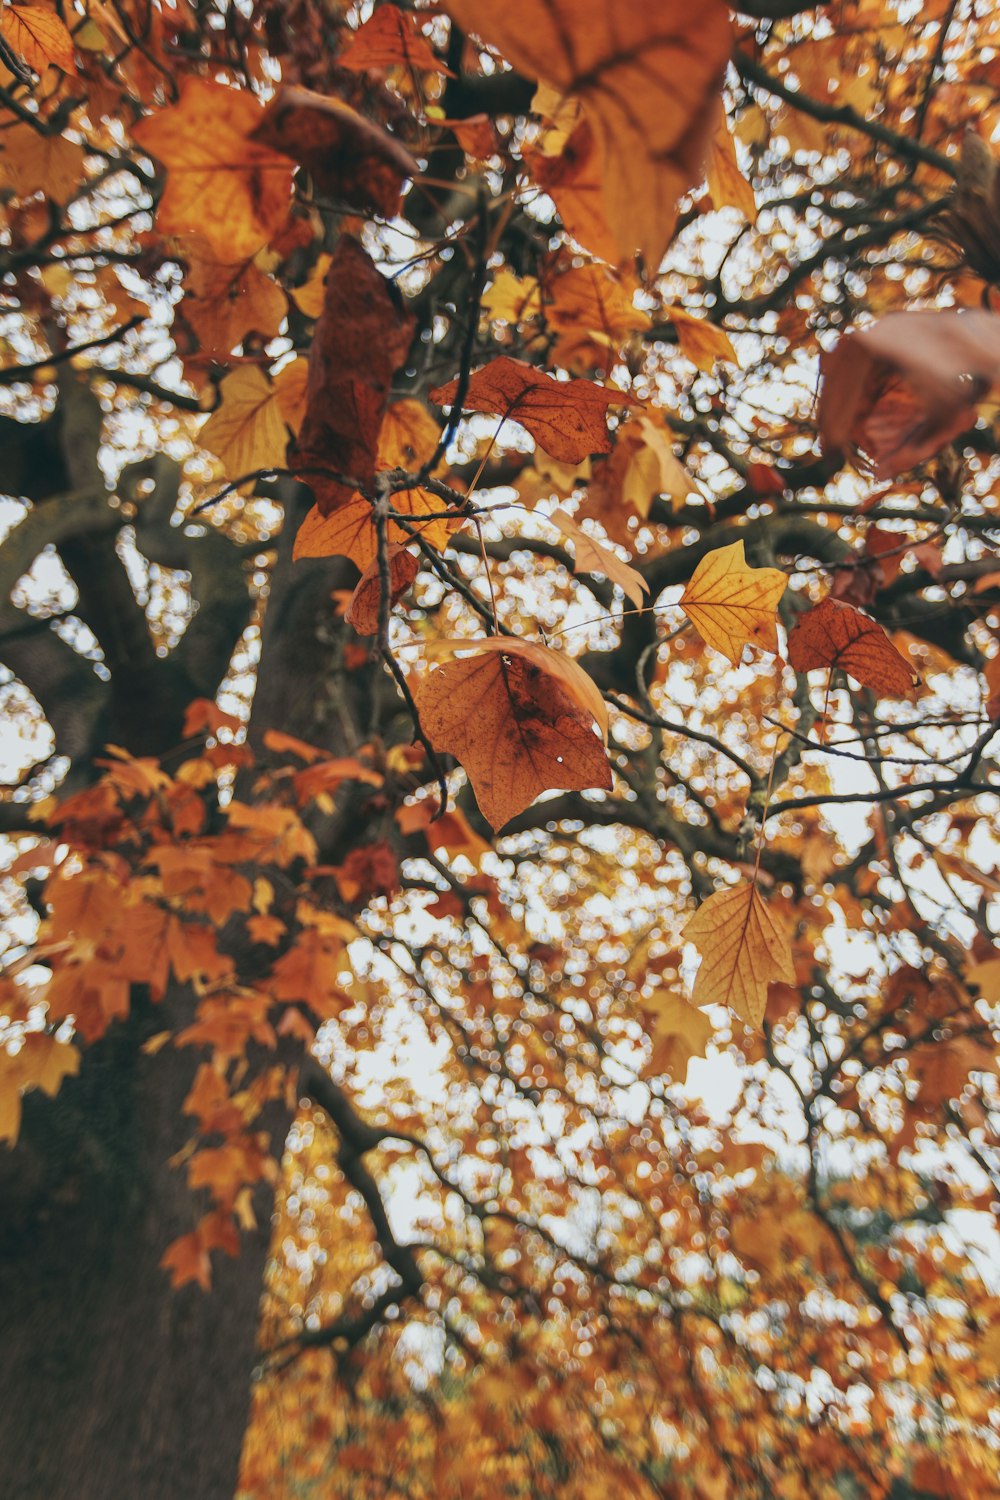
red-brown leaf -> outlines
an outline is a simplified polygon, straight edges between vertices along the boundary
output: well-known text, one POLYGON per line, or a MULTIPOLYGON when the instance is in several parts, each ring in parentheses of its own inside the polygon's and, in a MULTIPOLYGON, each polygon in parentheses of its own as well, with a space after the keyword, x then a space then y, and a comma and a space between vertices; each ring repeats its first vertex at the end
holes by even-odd
POLYGON ((795 670, 803 672, 821 668, 840 668, 882 697, 908 697, 916 680, 910 666, 892 644, 884 629, 875 621, 847 603, 829 598, 800 617, 788 640, 789 661, 795 670))

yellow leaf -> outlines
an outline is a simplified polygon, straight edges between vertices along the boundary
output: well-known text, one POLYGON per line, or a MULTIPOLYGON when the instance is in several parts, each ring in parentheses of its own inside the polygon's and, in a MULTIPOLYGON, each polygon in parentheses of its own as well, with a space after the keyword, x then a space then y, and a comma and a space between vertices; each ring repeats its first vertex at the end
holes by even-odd
POLYGON ((379 435, 377 450, 379 467, 413 470, 430 459, 438 445, 441 429, 427 408, 420 402, 410 397, 393 403, 387 408, 379 435))
POLYGON ((649 592, 649 586, 638 571, 619 559, 615 553, 584 531, 565 511, 558 509, 550 517, 553 524, 575 545, 575 563, 574 572, 597 573, 605 575, 610 581, 618 585, 639 610, 643 607, 643 594, 649 592))
POLYGON ((754 1028, 760 1028, 766 1007, 768 984, 779 981, 794 985, 795 976, 788 936, 755 886, 744 882, 709 897, 684 927, 684 937, 696 946, 703 959, 693 986, 693 1005, 724 1004, 754 1028))
POLYGON ((201 444, 219 457, 229 478, 234 479, 261 469, 280 467, 285 463, 287 437, 277 390, 256 367, 244 365, 226 376, 220 385, 221 403, 202 428, 199 437, 201 444))
POLYGON ((655 994, 652 998, 642 1003, 642 1008, 652 1016, 652 1055, 643 1070, 644 1077, 657 1077, 667 1073, 678 1079, 686 1079, 689 1060, 693 1057, 704 1057, 708 1043, 714 1034, 712 1023, 705 1014, 682 997, 671 994, 655 994))
POLYGON ((300 286, 291 290, 290 295, 295 304, 304 315, 315 320, 320 316, 325 298, 325 285, 327 273, 332 260, 331 254, 322 254, 318 259, 307 281, 300 286))
POLYGON ((715 208, 736 207, 751 224, 756 223, 757 207, 752 186, 740 169, 733 136, 730 131, 724 109, 719 111, 719 123, 716 129, 709 158, 707 178, 709 194, 715 208))
POLYGON ((280 369, 272 379, 281 416, 293 433, 298 433, 306 414, 308 369, 308 359, 304 356, 298 356, 280 369))
POLYGON ((42 74, 51 63, 69 74, 75 70, 75 52, 72 38, 65 24, 55 12, 38 6, 10 5, 0 15, 0 34, 18 57, 37 73, 42 74))
POLYGON ((738 359, 728 335, 720 328, 706 318, 698 318, 675 306, 665 308, 665 314, 676 327, 681 353, 701 370, 711 373, 716 363, 720 361, 738 364, 738 359))
POLYGON ((776 608, 787 584, 786 574, 779 569, 747 567, 744 556, 744 544, 742 540, 706 554, 695 570, 680 601, 680 605, 707 644, 724 654, 735 664, 739 664, 744 646, 749 644, 777 654, 776 608))
POLYGON ((30 124, 18 123, 0 132, 0 180, 11 188, 18 197, 26 197, 43 190, 48 198, 61 204, 69 199, 84 179, 84 148, 58 135, 42 135, 30 124))

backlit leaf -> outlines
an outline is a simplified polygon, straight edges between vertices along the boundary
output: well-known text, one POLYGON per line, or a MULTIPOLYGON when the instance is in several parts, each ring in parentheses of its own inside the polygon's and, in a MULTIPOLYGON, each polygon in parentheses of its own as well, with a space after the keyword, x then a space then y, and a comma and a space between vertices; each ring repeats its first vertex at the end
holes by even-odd
POLYGON ((18 57, 37 73, 42 74, 50 63, 68 74, 75 70, 75 53, 72 38, 63 20, 53 11, 41 7, 11 4, 0 13, 0 34, 18 57))
POLYGON ((573 543, 575 551, 575 571, 602 574, 618 585, 637 608, 642 608, 644 594, 648 594, 649 587, 642 575, 619 558, 611 549, 588 534, 564 510, 558 509, 550 517, 553 524, 573 543))
POLYGON ((738 665, 747 644, 778 654, 776 609, 788 582, 784 571, 771 568, 751 568, 745 563, 744 544, 741 540, 708 553, 697 566, 680 601, 681 606, 706 642, 738 665))
POLYGON ((795 983, 795 973, 787 934, 766 903, 755 885, 744 882, 708 897, 685 926, 684 937, 696 946, 702 959, 694 984, 692 998, 694 1005, 724 1004, 754 1028, 760 1028, 766 1007, 768 985, 773 982, 795 983))
POLYGON ((199 435, 200 443, 219 457, 229 478, 233 479, 260 469, 280 467, 285 463, 287 436, 276 389, 255 366, 241 366, 225 377, 220 386, 221 403, 203 426, 199 435))
POLYGON ((909 697, 917 678, 910 666, 893 645, 885 631, 878 623, 849 604, 828 597, 818 606, 802 615, 789 636, 788 645, 789 662, 795 670, 804 672, 821 668, 839 668, 879 695, 889 697, 909 697))

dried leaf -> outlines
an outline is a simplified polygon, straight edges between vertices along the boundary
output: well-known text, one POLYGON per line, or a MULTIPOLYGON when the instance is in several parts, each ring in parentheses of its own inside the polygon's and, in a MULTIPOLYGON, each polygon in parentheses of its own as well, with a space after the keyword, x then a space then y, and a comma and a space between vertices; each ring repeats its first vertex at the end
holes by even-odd
POLYGON ((698 179, 715 125, 717 102, 732 43, 728 10, 717 0, 692 5, 680 0, 661 0, 655 5, 608 5, 605 0, 448 0, 447 10, 462 27, 497 47, 517 69, 580 101, 598 146, 605 215, 624 258, 640 248, 649 272, 655 272, 672 235, 676 199, 698 179))
POLYGON ((253 142, 289 157, 309 172, 319 197, 362 211, 391 217, 399 210, 403 181, 418 175, 419 167, 401 143, 373 122, 363 117, 341 100, 288 84, 279 89, 251 134, 253 142))
POLYGON ((715 208, 734 207, 752 224, 757 221, 757 207, 753 189, 739 167, 734 138, 730 130, 725 110, 720 108, 708 163, 707 178, 709 195, 715 208))
POLYGON ((550 517, 553 524, 575 545, 575 572, 597 573, 602 574, 619 586, 639 610, 643 607, 643 595, 649 593, 649 586, 638 571, 622 561, 615 553, 586 532, 562 509, 557 509, 550 517))
POLYGON ((828 597, 818 606, 802 615, 789 636, 788 645, 789 662, 796 671, 806 672, 818 668, 841 668, 862 684, 881 696, 908 697, 918 679, 879 624, 849 604, 828 597))
POLYGON ((680 601, 681 606, 706 642, 738 665, 747 644, 778 654, 776 610, 788 582, 784 571, 771 568, 751 568, 745 563, 744 544, 741 540, 728 546, 711 551, 698 564, 680 601))
POLYGON ((658 1077, 667 1074, 678 1080, 686 1080, 689 1061, 695 1057, 704 1057, 715 1030, 708 1017, 684 998, 673 994, 655 994, 652 998, 641 1002, 642 1009, 652 1018, 652 1049, 650 1057, 642 1072, 643 1077, 658 1077))
MULTIPOLYGON (((295 451, 295 463, 305 469, 331 469, 364 484, 374 478, 378 441, 393 376, 408 352, 414 320, 401 306, 397 293, 354 238, 344 235, 339 241, 328 273, 323 310, 317 322, 309 355, 306 410, 295 451)), ((352 489, 320 473, 303 473, 324 515, 352 499, 352 489)))
POLYGON ((414 693, 422 728, 436 749, 454 755, 468 774, 483 814, 495 830, 502 827, 547 789, 611 788, 611 772, 601 739, 594 733, 594 719, 605 729, 606 711, 594 685, 572 660, 532 642, 502 637, 476 643, 477 654, 436 667, 414 693))
MULTIPOLYGON (((500 414, 503 419, 513 418, 529 432, 546 452, 563 462, 577 463, 592 454, 610 452, 612 445, 605 418, 609 405, 629 403, 629 396, 582 379, 559 381, 529 365, 502 355, 472 375, 464 405, 466 410, 500 414)), ((457 379, 430 392, 431 399, 447 407, 454 398, 459 387, 457 379)))
MULTIPOLYGON (((525 166, 536 184, 553 199, 566 231, 592 254, 611 264, 616 264, 620 258, 619 247, 605 216, 605 201, 598 150, 589 121, 583 118, 575 127, 559 155, 551 156, 538 149, 526 149, 524 153, 525 166)), ((624 258, 631 259, 631 252, 624 258)))
MULTIPOLYGON (((360 635, 375 635, 378 631, 382 588, 379 561, 377 555, 365 571, 355 589, 344 617, 360 635)), ((390 582, 390 605, 395 604, 411 586, 419 569, 419 556, 400 544, 390 544, 388 551, 388 562, 390 582)))
POLYGON ((718 361, 738 364, 737 355, 726 332, 708 319, 695 317, 679 307, 670 306, 664 309, 664 315, 670 319, 677 331, 679 347, 683 355, 701 370, 711 374, 718 361))
POLYGON ((291 202, 292 168, 286 157, 253 140, 253 132, 261 120, 262 108, 253 94, 189 75, 181 84, 179 102, 142 119, 132 131, 137 142, 167 168, 167 182, 157 209, 157 227, 162 234, 195 235, 208 241, 220 263, 249 259, 276 234, 287 217, 291 202))
MULTIPOLYGON (((377 535, 371 503, 356 494, 350 501, 324 516, 318 505, 312 507, 304 519, 296 536, 293 552, 294 559, 345 555, 364 573, 377 557, 377 535)), ((428 490, 419 488, 395 494, 392 498, 393 507, 398 513, 414 516, 414 528, 429 545, 439 548, 444 546, 452 532, 461 524, 461 517, 454 520, 441 516, 443 502, 428 490), (433 515, 437 519, 421 522, 421 515, 433 515)), ((387 527, 387 536, 390 544, 404 545, 414 539, 399 523, 390 521, 387 527)))
POLYGON ((924 461, 973 424, 976 406, 1000 381, 1000 315, 978 310, 933 310, 892 313, 867 328, 848 334, 820 358, 821 380, 817 421, 823 451, 853 460, 887 480, 924 461))
POLYGON ((411 72, 435 72, 454 76, 434 52, 420 29, 419 16, 401 10, 394 4, 382 4, 359 29, 350 43, 337 59, 338 66, 356 72, 404 67, 411 72))
POLYGON ((700 907, 684 928, 684 937, 696 946, 702 959, 693 988, 692 1000, 695 1006, 723 1003, 754 1028, 760 1028, 766 1007, 768 985, 773 982, 796 983, 788 936, 754 885, 742 882, 732 888, 714 893, 700 907))

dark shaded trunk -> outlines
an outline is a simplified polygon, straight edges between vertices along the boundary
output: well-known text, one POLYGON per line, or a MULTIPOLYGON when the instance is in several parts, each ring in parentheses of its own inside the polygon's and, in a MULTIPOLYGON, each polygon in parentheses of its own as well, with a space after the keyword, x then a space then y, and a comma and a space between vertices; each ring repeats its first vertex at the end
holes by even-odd
MULTIPOLYGON (((193 1228, 200 1210, 188 1191, 184 1170, 168 1163, 192 1132, 180 1109, 201 1056, 199 1049, 164 1049, 153 1058, 137 1050, 142 1033, 162 1028, 172 997, 159 1007, 139 1006, 133 1019, 89 1051, 79 1078, 67 1081, 56 1101, 29 1095, 20 1145, 0 1161, 0 1495, 9 1500, 232 1500, 247 1414, 260 1292, 270 1233, 270 1193, 257 1195, 258 1230, 244 1235, 238 1259, 213 1255, 214 1287, 209 1294, 192 1285, 175 1292, 159 1263, 169 1241, 193 1228)), ((274 1115, 268 1123, 280 1140, 287 1121, 274 1115)))

